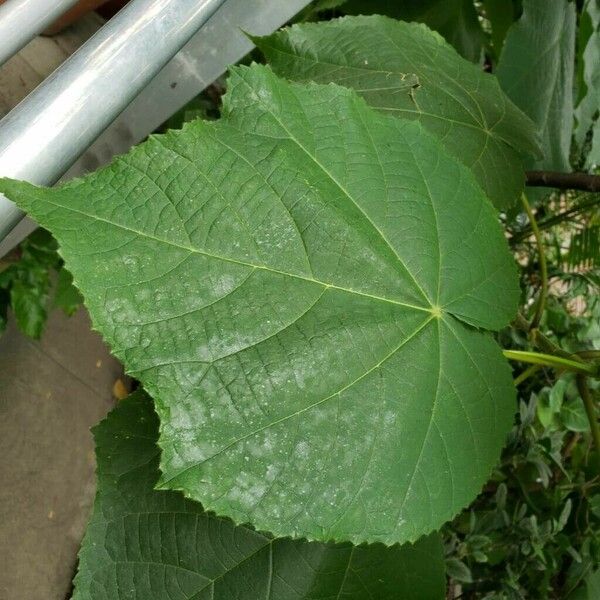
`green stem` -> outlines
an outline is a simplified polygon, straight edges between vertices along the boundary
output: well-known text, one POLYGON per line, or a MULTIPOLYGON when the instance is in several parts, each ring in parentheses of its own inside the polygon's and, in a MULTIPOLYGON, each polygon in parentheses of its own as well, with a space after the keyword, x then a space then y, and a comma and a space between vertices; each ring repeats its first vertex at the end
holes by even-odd
POLYGON ((586 377, 580 374, 577 378, 577 384, 579 392, 583 401, 590 427, 596 453, 596 459, 598 468, 600 469, 600 429, 596 413, 595 405, 587 383, 586 377))
POLYGON ((586 375, 596 375, 597 370, 595 366, 574 360, 558 356, 526 351, 508 350, 504 350, 503 353, 506 358, 517 361, 571 371, 586 375))
POLYGON ((530 329, 537 329, 541 320, 545 307, 548 290, 548 276, 546 259, 542 237, 534 214, 524 192, 522 195, 522 202, 529 219, 530 223, 536 242, 538 253, 540 267, 541 285, 540 293, 536 305, 534 316, 530 325, 530 329))
POLYGON ((514 379, 514 384, 516 388, 527 379, 538 371, 544 367, 539 364, 533 364, 533 365, 524 370, 521 374, 514 379))

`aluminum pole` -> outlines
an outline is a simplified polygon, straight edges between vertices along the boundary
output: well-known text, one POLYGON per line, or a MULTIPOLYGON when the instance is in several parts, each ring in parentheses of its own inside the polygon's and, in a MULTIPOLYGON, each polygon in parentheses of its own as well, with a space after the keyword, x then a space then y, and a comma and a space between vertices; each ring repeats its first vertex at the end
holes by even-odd
MULTIPOLYGON (((0 175, 51 186, 57 180, 213 14, 225 0, 133 0, 4 118, 0 123, 0 175)), ((4 197, 0 195, 0 241, 4 238, 23 217, 22 211, 4 197)))
POLYGON ((77 0, 10 0, 0 6, 0 66, 15 54, 37 35, 50 25, 76 4, 77 0))

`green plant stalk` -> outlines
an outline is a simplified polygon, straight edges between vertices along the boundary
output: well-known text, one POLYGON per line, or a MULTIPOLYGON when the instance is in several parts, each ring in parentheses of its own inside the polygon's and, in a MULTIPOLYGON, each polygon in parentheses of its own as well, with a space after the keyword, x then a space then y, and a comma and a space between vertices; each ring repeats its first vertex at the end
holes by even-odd
POLYGON ((514 380, 514 384, 516 388, 518 386, 522 383, 527 379, 538 371, 543 368, 543 365, 538 364, 534 364, 526 369, 518 376, 514 380))
POLYGON ((597 370, 595 366, 574 360, 558 356, 527 351, 505 350, 502 352, 507 359, 538 365, 551 367, 557 369, 562 369, 586 375, 595 375, 597 370))
POLYGON ((596 463, 599 470, 600 470, 600 429, 596 413, 595 405, 587 383, 586 377, 582 375, 578 375, 577 380, 577 386, 585 408, 596 452, 596 463))
POLYGON ((540 293, 536 305, 534 316, 530 325, 530 329, 537 329, 541 320, 545 307, 548 290, 548 275, 546 259, 542 237, 535 216, 524 192, 521 197, 523 205, 528 216, 530 223, 536 242, 538 253, 540 267, 541 285, 540 293))
POLYGON ((513 325, 527 335, 530 343, 545 353, 563 357, 563 358, 570 359, 576 358, 571 354, 558 346, 553 342, 538 329, 532 330, 530 332, 530 325, 526 318, 520 313, 518 313, 513 325))

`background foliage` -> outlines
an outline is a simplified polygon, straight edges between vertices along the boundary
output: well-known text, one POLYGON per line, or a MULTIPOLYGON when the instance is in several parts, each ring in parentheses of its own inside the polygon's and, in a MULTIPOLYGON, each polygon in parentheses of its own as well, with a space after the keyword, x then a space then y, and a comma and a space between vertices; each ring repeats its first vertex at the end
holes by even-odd
POLYGON ((15 320, 22 332, 33 338, 39 338, 42 334, 49 310, 55 307, 62 308, 68 316, 73 314, 81 302, 80 295, 73 286, 70 273, 63 268, 63 263, 57 253, 57 244, 50 234, 42 229, 38 229, 15 250, 0 260, 0 335, 6 327, 9 308, 14 314, 15 320))

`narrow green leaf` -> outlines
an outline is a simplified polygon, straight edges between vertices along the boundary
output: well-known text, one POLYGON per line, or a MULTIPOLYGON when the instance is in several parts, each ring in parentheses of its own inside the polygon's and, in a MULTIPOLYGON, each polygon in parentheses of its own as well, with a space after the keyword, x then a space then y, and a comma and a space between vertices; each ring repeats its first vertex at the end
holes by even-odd
POLYGON ((480 184, 497 207, 503 209, 512 205, 518 198, 524 182, 521 153, 537 152, 535 126, 502 92, 496 79, 462 58, 440 36, 419 24, 401 22, 379 16, 368 17, 348 17, 321 23, 296 25, 255 41, 277 73, 293 80, 327 83, 331 81, 354 89, 373 107, 392 115, 417 120, 441 140, 447 150, 472 170, 480 184))
POLYGON ((497 70, 497 76, 504 91, 535 123, 542 139, 543 158, 529 161, 526 165, 530 168, 570 171, 569 156, 572 132, 574 59, 576 23, 576 4, 567 0, 523 0, 523 16, 509 29, 497 70))
POLYGON ((556 523, 555 534, 563 530, 567 523, 572 511, 572 499, 567 499, 560 514, 556 523))
POLYGON ((595 517, 600 518, 600 494, 595 494, 590 497, 588 501, 590 510, 595 517))
POLYGON ((338 545, 276 539, 203 511, 200 504, 187 500, 177 492, 155 491, 153 486, 159 475, 158 421, 150 399, 142 393, 137 393, 122 402, 94 431, 96 441, 98 488, 93 514, 81 550, 74 600, 230 600, 234 598, 284 600, 339 598, 361 600, 365 598, 419 600, 443 600, 445 593, 443 550, 440 536, 435 533, 411 546, 387 548, 381 545, 353 547, 349 544, 338 545))
POLYGON ((490 22, 492 30, 491 38, 496 60, 500 57, 506 35, 515 18, 515 7, 514 0, 483 0, 482 2, 487 18, 490 22))
POLYGON ((129 370, 155 398, 161 420, 162 486, 182 490, 211 510, 276 534, 323 540, 394 543, 414 540, 452 517, 477 494, 497 459, 515 412, 514 389, 509 368, 490 333, 472 328, 502 328, 514 316, 519 296, 515 265, 494 211, 470 173, 417 123, 375 113, 352 91, 336 86, 288 84, 264 67, 234 68, 220 122, 197 122, 150 140, 107 168, 58 188, 45 189, 0 179, 0 189, 53 232, 97 327, 129 370))
POLYGON ((423 23, 440 34, 464 57, 469 60, 477 63, 481 60, 484 37, 473 0, 404 0, 393 2, 386 0, 349 0, 343 7, 346 14, 374 14, 385 15, 403 21, 413 21, 423 23))

